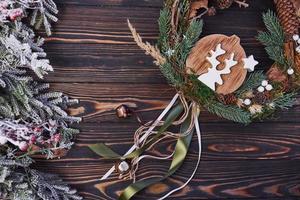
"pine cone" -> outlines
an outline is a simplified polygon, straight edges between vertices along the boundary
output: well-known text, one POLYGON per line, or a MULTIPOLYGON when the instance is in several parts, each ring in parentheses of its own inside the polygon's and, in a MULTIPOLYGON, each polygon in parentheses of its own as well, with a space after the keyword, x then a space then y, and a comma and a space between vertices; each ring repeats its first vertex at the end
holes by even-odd
POLYGON ((236 104, 237 100, 238 100, 235 95, 231 93, 232 94, 222 95, 223 94, 218 95, 218 97, 219 101, 226 105, 235 104, 236 104))
POLYGON ((216 6, 217 8, 222 9, 227 9, 228 8, 233 4, 234 0, 215 0, 216 6))
POLYGON ((296 10, 292 1, 293 0, 274 0, 276 7, 277 13, 279 17, 279 19, 284 30, 287 35, 287 39, 291 39, 291 36, 299 33, 299 29, 300 25, 299 19, 298 19, 296 14, 296 10))
POLYGON ((269 92, 265 92, 263 93, 259 92, 257 93, 256 94, 254 98, 253 97, 253 102, 254 102, 261 105, 266 103, 270 98, 270 94, 269 92))

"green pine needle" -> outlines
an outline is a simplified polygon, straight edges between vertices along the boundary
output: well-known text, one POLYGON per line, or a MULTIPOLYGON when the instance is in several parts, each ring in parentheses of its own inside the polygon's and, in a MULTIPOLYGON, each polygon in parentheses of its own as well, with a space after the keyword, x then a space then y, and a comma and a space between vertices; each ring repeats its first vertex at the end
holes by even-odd
MULTIPOLYGON (((285 37, 284 31, 282 27, 278 18, 274 12, 270 10, 268 10, 267 13, 263 14, 263 20, 266 27, 270 34, 267 36, 271 36, 268 40, 264 40, 264 41, 268 41, 269 44, 271 37, 273 40, 273 42, 274 46, 281 45, 284 43, 285 37)), ((262 34, 261 38, 263 36, 262 34)))
POLYGON ((203 25, 203 21, 202 20, 200 21, 193 20, 188 28, 186 32, 183 36, 182 40, 177 46, 178 57, 179 63, 178 63, 180 67, 184 68, 185 66, 186 60, 191 50, 195 44, 198 40, 202 32, 203 25))
POLYGON ((171 16, 170 12, 168 8, 163 8, 165 9, 161 10, 160 15, 158 22, 159 26, 159 33, 160 31, 158 42, 158 46, 163 54, 165 52, 169 49, 169 37, 171 26, 171 16))
POLYGON ((254 88, 258 87, 265 78, 266 80, 266 77, 262 70, 258 71, 255 71, 249 75, 248 79, 244 82, 244 83, 236 92, 237 95, 239 96, 248 91, 253 89, 254 88))
POLYGON ((251 121, 251 117, 250 113, 245 111, 241 109, 236 106, 225 105, 219 102, 215 101, 210 101, 206 106, 207 110, 212 113, 215 114, 220 117, 236 122, 245 124, 249 124, 251 121))
POLYGON ((288 109, 290 108, 295 104, 296 100, 296 95, 298 94, 294 93, 287 93, 285 94, 284 94, 278 97, 273 100, 274 106, 282 109, 288 109))
POLYGON ((284 31, 282 27, 278 18, 274 12, 269 10, 267 13, 263 14, 263 20, 268 32, 260 32, 257 38, 260 42, 266 46, 265 48, 268 55, 269 55, 270 59, 274 60, 279 66, 285 70, 292 66, 292 63, 286 57, 284 53, 284 48, 285 36, 284 31))

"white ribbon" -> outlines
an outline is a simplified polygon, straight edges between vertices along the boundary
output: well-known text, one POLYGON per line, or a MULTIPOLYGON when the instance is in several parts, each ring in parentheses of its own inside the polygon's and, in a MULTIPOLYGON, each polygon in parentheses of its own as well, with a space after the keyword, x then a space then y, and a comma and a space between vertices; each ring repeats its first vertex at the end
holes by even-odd
MULTIPOLYGON (((173 106, 177 100, 179 96, 178 92, 173 98, 169 104, 164 110, 161 114, 149 128, 145 134, 139 139, 140 143, 143 142, 154 129, 164 117, 169 111, 173 106)), ((115 166, 113 165, 110 170, 106 171, 108 172, 99 180, 104 180, 108 178, 115 170, 115 166)), ((133 152, 137 147, 138 146, 134 145, 123 155, 125 156, 133 152)))
MULTIPOLYGON (((197 163, 192 174, 188 180, 181 186, 175 189, 174 189, 162 197, 157 200, 162 200, 168 197, 172 194, 182 189, 188 185, 188 184, 193 178, 196 173, 200 163, 202 151, 201 136, 201 132, 198 117, 199 117, 199 113, 198 110, 195 114, 194 112, 194 123, 197 135, 198 141, 198 149, 199 147, 198 154, 198 158, 197 163)), ((196 106, 195 104, 194 106, 196 106)))

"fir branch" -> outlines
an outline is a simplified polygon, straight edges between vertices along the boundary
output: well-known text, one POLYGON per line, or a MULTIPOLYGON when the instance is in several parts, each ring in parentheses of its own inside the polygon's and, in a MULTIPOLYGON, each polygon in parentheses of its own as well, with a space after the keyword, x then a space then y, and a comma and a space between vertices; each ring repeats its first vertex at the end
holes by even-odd
POLYGON ((178 87, 182 86, 183 83, 184 85, 184 80, 182 76, 175 71, 171 63, 167 62, 163 63, 165 64, 160 65, 160 69, 162 73, 165 77, 171 86, 172 85, 178 87))
POLYGON ((39 28, 43 25, 47 34, 47 35, 51 35, 51 21, 53 22, 57 22, 57 17, 55 16, 58 12, 58 10, 56 4, 51 0, 37 0, 39 1, 33 3, 29 2, 28 1, 26 5, 23 5, 30 9, 33 9, 33 14, 32 12, 30 24, 33 26, 35 26, 36 29, 41 29, 39 28))
POLYGON ((189 23, 190 23, 188 18, 190 6, 190 0, 182 0, 181 2, 180 0, 179 6, 180 14, 178 22, 178 35, 184 35, 188 27, 189 23))
POLYGON ((235 93, 239 96, 243 94, 243 93, 253 89, 254 88, 258 87, 265 78, 266 80, 266 77, 263 71, 254 71, 254 72, 250 74, 248 78, 244 83, 235 93))
POLYGON ((5 199, 18 200, 63 200, 80 200, 83 198, 75 194, 78 192, 76 190, 72 189, 57 176, 55 175, 43 173, 36 170, 30 169, 29 166, 32 162, 30 159, 26 158, 19 159, 11 158, 3 155, 0 159, 0 197, 5 199))
POLYGON ((283 28, 282 27, 278 18, 274 12, 270 10, 267 11, 267 12, 263 14, 263 20, 266 27, 269 32, 269 34, 267 34, 265 33, 257 37, 261 39, 261 42, 267 46, 268 46, 271 44, 273 44, 273 46, 280 46, 284 44, 285 37, 283 28), (266 37, 269 36, 269 38, 266 37), (272 43, 271 41, 272 38, 272 43))
POLYGON ((178 61, 179 59, 180 63, 178 63, 181 68, 185 68, 185 66, 186 60, 190 52, 194 45, 198 40, 202 32, 203 25, 203 21, 201 20, 202 21, 193 20, 190 24, 186 32, 183 36, 182 40, 177 46, 176 50, 178 53, 178 61))
POLYGON ((285 93, 287 94, 282 94, 282 95, 274 99, 273 102, 274 106, 279 108, 282 109, 288 109, 292 107, 296 102, 297 98, 296 100, 296 96, 297 94, 295 93, 285 93))
POLYGON ((266 46, 265 49, 270 58, 271 59, 275 61, 280 67, 286 70, 287 69, 293 65, 291 61, 287 59, 284 53, 284 48, 285 36, 284 31, 277 16, 276 15, 273 11, 269 10, 267 13, 263 14, 263 20, 268 32, 260 32, 257 38, 260 42, 266 46))
POLYGON ((270 58, 271 59, 275 61, 280 66, 286 68, 286 69, 290 67, 291 65, 291 61, 289 61, 286 57, 284 53, 283 47, 275 46, 266 46, 265 49, 270 58))
POLYGON ((158 47, 163 53, 168 51, 167 50, 170 48, 169 41, 169 36, 171 28, 171 15, 169 10, 166 6, 162 11, 161 9, 160 16, 158 21, 159 27, 159 34, 158 43, 158 47))
POLYGON ((282 42, 280 38, 280 42, 279 42, 275 40, 274 39, 269 32, 259 32, 259 33, 257 37, 257 38, 263 45, 268 46, 277 46, 278 44, 282 44, 282 42))
POLYGON ((239 123, 248 124, 251 122, 251 117, 250 113, 245 111, 241 109, 236 106, 233 106, 225 105, 219 102, 212 100, 206 105, 207 110, 212 113, 218 115, 218 116, 229 120, 234 121, 239 123))

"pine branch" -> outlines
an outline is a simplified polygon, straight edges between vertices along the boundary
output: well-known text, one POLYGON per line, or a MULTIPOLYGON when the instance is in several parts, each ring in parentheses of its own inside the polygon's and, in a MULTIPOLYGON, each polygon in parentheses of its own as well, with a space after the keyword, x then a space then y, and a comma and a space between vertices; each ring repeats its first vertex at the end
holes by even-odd
POLYGON ((239 96, 245 92, 246 92, 253 89, 253 88, 257 88, 261 83, 265 78, 266 80, 266 76, 265 76, 263 71, 254 71, 254 72, 250 74, 248 78, 244 83, 235 93, 239 96))
POLYGON ((290 67, 291 64, 290 61, 289 62, 284 54, 284 51, 282 47, 274 46, 269 46, 265 48, 266 51, 270 58, 270 59, 274 60, 278 65, 279 63, 279 66, 287 68, 290 67))
POLYGON ((278 18, 274 12, 269 10, 268 12, 263 15, 263 20, 268 32, 260 32, 257 38, 260 42, 266 46, 265 48, 268 55, 269 55, 270 59, 274 60, 276 63, 284 69, 287 69, 292 66, 292 62, 286 58, 285 54, 284 53, 284 46, 285 36, 284 31, 282 27, 278 18))
POLYGON ((251 122, 251 116, 249 112, 244 111, 241 109, 237 107, 225 105, 216 101, 211 100, 206 106, 207 110, 212 113, 218 115, 218 116, 229 120, 234 121, 239 123, 248 124, 251 122))
POLYGON ((178 53, 178 61, 179 59, 180 63, 178 63, 181 68, 184 68, 185 66, 186 60, 190 52, 194 45, 198 40, 202 32, 203 24, 202 20, 200 21, 193 20, 189 26, 186 32, 183 36, 182 41, 178 44, 176 48, 178 53))
POLYGON ((72 189, 57 176, 55 175, 43 173, 36 170, 30 169, 29 165, 33 162, 27 158, 16 160, 15 158, 1 157, 0 160, 0 197, 5 199, 18 200, 71 200, 80 200, 83 198, 75 194, 78 192, 76 190, 72 189))
POLYGON ((263 20, 265 25, 268 30, 271 37, 274 41, 274 46, 283 45, 285 38, 284 31, 282 27, 278 18, 274 12, 270 10, 268 10, 267 13, 263 14, 263 20))
POLYGON ((179 29, 178 30, 178 35, 184 35, 187 29, 190 22, 189 23, 188 17, 190 6, 190 0, 181 0, 179 6, 180 13, 178 25, 179 29))
POLYGON ((167 52, 167 51, 170 47, 169 46, 169 35, 171 28, 171 15, 169 10, 166 6, 160 13, 160 16, 158 21, 159 27, 159 31, 158 46, 162 53, 167 52))
POLYGON ((288 109, 290 108, 295 104, 297 99, 296 100, 296 96, 297 94, 295 93, 285 93, 287 94, 282 94, 282 95, 278 97, 273 100, 274 106, 279 108, 282 109, 288 109))
POLYGON ((176 87, 180 87, 183 83, 184 85, 184 80, 182 76, 175 71, 173 67, 169 62, 167 62, 160 66, 160 69, 162 73, 165 77, 169 83, 170 84, 176 87))
POLYGON ((39 0, 38 5, 39 6, 35 6, 31 4, 33 3, 28 2, 26 6, 31 9, 33 9, 33 12, 31 18, 30 24, 33 26, 35 26, 36 29, 40 29, 42 25, 43 25, 48 36, 52 34, 51 29, 51 21, 53 22, 57 22, 57 17, 55 16, 58 12, 58 10, 55 3, 51 0, 39 0))

